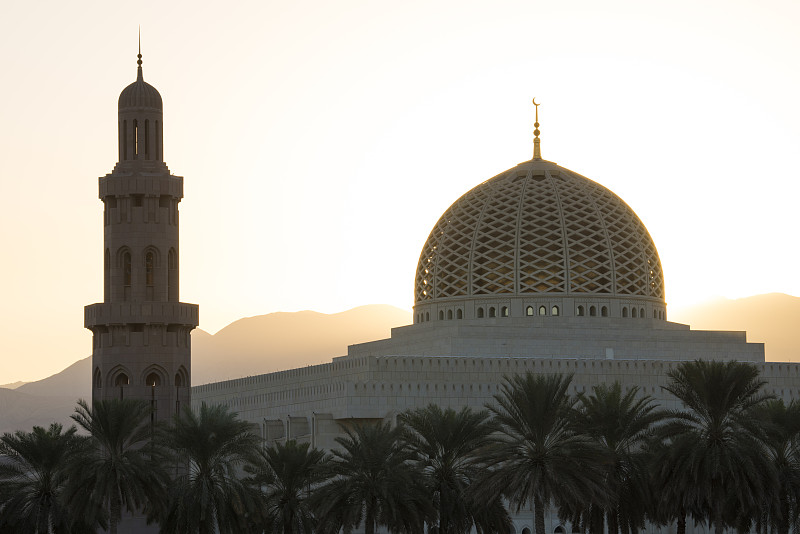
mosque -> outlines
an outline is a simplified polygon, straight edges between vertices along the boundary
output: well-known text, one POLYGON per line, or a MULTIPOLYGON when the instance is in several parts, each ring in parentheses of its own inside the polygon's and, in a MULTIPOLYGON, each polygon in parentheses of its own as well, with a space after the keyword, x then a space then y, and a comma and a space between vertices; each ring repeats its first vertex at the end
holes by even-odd
MULTIPOLYGON (((150 400, 159 419, 167 418, 187 402, 227 405, 244 419, 257 425, 267 443, 296 439, 327 450, 334 447, 344 422, 394 420, 400 412, 434 403, 444 407, 482 409, 499 390, 506 376, 518 373, 573 373, 572 393, 590 391, 593 385, 618 381, 624 386, 638 386, 668 409, 680 407, 662 391, 667 372, 683 361, 698 359, 738 360, 754 363, 768 382, 768 391, 788 401, 800 397, 800 365, 766 362, 763 343, 748 343, 745 332, 699 331, 668 321, 664 277, 656 247, 642 221, 625 202, 601 184, 542 158, 537 108, 533 157, 479 184, 456 200, 434 225, 423 245, 415 274, 413 324, 394 328, 389 339, 349 346, 347 355, 333 355, 330 363, 190 387, 190 331, 199 324, 197 305, 178 302, 178 205, 183 195, 183 179, 170 173, 163 160, 163 106, 158 90, 143 81, 140 53, 137 79, 119 97, 119 160, 112 173, 98 179, 105 210, 105 302, 85 307, 85 324, 93 333, 93 399, 132 397, 150 400)), ((513 517, 516 533, 533 532, 533 514, 525 509, 513 517)), ((566 532, 552 513, 547 519, 549 532, 566 532)), ((653 531, 671 533, 674 527, 653 531)))

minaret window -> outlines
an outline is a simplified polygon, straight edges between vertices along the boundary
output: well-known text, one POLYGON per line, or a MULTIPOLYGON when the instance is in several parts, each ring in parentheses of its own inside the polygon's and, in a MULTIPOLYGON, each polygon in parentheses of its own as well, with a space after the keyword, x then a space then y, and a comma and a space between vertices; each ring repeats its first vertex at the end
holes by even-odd
POLYGON ((111 278, 111 273, 110 269, 111 265, 111 261, 110 250, 106 248, 104 258, 104 300, 109 302, 110 298, 111 278))
POLYGON ((178 270, 177 272, 178 262, 177 253, 174 248, 170 248, 168 255, 168 301, 178 301, 178 270))
POLYGON ((149 136, 150 138, 149 132, 150 134, 149 120, 146 118, 145 123, 144 138, 145 136, 144 147, 145 159, 149 160, 150 150, 150 145, 149 136))
POLYGON ((124 251, 122 258, 123 300, 130 300, 130 292, 132 277, 132 272, 131 255, 129 251, 124 251))
POLYGON ((151 387, 161 386, 161 379, 159 375, 155 372, 151 372, 146 379, 145 385, 151 387))
POLYGON ((155 122, 154 134, 155 140, 154 146, 155 160, 161 160, 159 137, 160 137, 159 130, 159 122, 157 119, 155 122))
POLYGON ((138 159, 139 149, 139 134, 138 121, 134 119, 133 123, 134 137, 134 155, 138 157, 135 159, 138 159))
POLYGON ((101 373, 99 369, 96 369, 94 379, 94 387, 98 389, 102 387, 101 373))
POLYGON ((145 273, 146 285, 150 287, 154 286, 154 268, 155 260, 153 251, 147 251, 145 258, 145 273))
POLYGON ((126 373, 120 373, 115 379, 114 385, 119 387, 128 385, 129 383, 129 379, 126 373))
POLYGON ((123 139, 122 143, 123 147, 123 160, 128 160, 128 154, 127 131, 127 122, 125 119, 123 122, 122 133, 123 139))

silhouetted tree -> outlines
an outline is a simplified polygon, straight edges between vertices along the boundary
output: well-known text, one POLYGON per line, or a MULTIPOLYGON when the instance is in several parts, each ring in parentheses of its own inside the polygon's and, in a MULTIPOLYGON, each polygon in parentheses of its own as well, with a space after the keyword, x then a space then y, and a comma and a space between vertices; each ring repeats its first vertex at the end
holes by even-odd
POLYGON ((694 502, 685 503, 689 508, 701 511, 719 534, 729 525, 741 528, 757 515, 760 504, 776 482, 775 472, 765 453, 765 432, 763 424, 755 415, 755 409, 762 407, 769 397, 762 392, 764 381, 759 378, 757 368, 751 364, 733 361, 726 362, 697 360, 683 363, 667 374, 671 382, 664 388, 682 401, 685 410, 672 412, 672 420, 665 428, 666 434, 671 437, 669 458, 674 464, 668 467, 670 473, 676 474, 676 484, 693 485, 694 502), (738 516, 725 522, 726 511, 736 511, 738 516))
POLYGON ((573 422, 573 408, 577 400, 567 393, 573 376, 560 374, 536 375, 529 373, 506 378, 500 393, 494 396, 497 405, 488 406, 501 427, 485 457, 490 472, 482 488, 487 496, 503 493, 518 512, 524 504, 533 503, 536 534, 544 534, 544 509, 551 503, 560 509, 577 510, 582 503, 601 501, 604 492, 602 466, 608 462, 603 451, 585 434, 576 432, 573 422))
POLYGON ((278 443, 264 449, 261 461, 251 480, 262 493, 260 508, 261 523, 265 531, 286 534, 311 534, 314 530, 316 520, 309 502, 310 493, 324 481, 326 476, 324 471, 327 455, 322 451, 310 448, 310 444, 306 443, 300 444, 293 440, 284 443, 278 443))
POLYGON ((363 423, 345 429, 345 436, 335 439, 341 448, 332 450, 333 457, 329 465, 330 480, 314 492, 313 498, 318 514, 318 531, 324 533, 334 533, 343 528, 346 532, 363 524, 365 534, 373 534, 378 526, 385 526, 390 532, 422 532, 425 521, 432 517, 432 506, 426 499, 421 473, 412 463, 413 457, 399 437, 399 428, 392 429, 388 423, 363 423))
POLYGON ((70 464, 70 475, 66 493, 69 504, 94 519, 102 520, 103 515, 107 515, 109 532, 115 534, 124 509, 143 512, 153 517, 164 503, 169 479, 164 467, 166 460, 164 450, 153 436, 154 429, 150 423, 151 410, 146 402, 128 399, 114 399, 94 402, 91 410, 85 401, 80 400, 72 418, 91 435, 90 446, 70 464))
POLYGON ((457 412, 451 408, 444 410, 433 404, 423 408, 401 413, 398 420, 404 425, 404 437, 424 474, 428 498, 436 509, 437 534, 467 534, 474 525, 479 532, 491 532, 508 533, 512 530, 511 520, 501 499, 487 499, 476 493, 485 470, 478 460, 480 454, 491 442, 491 435, 495 428, 490 421, 488 411, 475 412, 466 407, 457 412))
POLYGON ((174 422, 174 426, 166 435, 166 441, 175 454, 179 466, 177 477, 172 482, 168 509, 162 521, 162 533, 232 534, 251 530, 251 524, 257 521, 259 502, 257 489, 245 483, 244 469, 255 469, 259 461, 260 437, 253 432, 253 425, 241 420, 224 405, 209 406, 203 403, 196 414, 187 406, 174 422))
POLYGON ((0 439, 0 531, 8 533, 45 534, 56 532, 88 532, 93 530, 64 502, 63 494, 68 474, 67 467, 86 446, 88 438, 76 435, 76 427, 70 427, 66 432, 62 432, 62 425, 53 422, 47 430, 34 425, 32 432, 17 431, 12 434, 6 433, 0 439))

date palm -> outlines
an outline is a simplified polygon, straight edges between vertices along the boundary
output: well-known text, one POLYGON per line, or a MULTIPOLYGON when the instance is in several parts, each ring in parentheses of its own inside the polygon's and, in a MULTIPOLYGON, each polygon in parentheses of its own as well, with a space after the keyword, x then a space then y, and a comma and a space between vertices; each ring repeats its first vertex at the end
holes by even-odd
POLYGON ((500 498, 487 500, 475 494, 485 470, 479 461, 479 455, 491 442, 491 436, 496 427, 490 421, 488 411, 475 412, 466 406, 458 412, 449 408, 445 410, 432 404, 424 408, 418 409, 400 414, 399 421, 404 427, 403 435, 425 476, 428 497, 435 507, 439 534, 461 534, 469 532, 474 525, 479 532, 511 532, 511 520, 500 498))
POLYGON ((559 374, 537 375, 529 373, 506 377, 500 393, 494 396, 497 405, 488 406, 500 425, 493 447, 485 455, 490 471, 483 488, 487 495, 503 493, 518 512, 524 505, 533 504, 536 534, 544 534, 544 522, 545 508, 552 504, 560 509, 575 510, 583 503, 600 500, 603 493, 603 473, 601 468, 605 460, 604 452, 586 435, 576 431, 572 420, 576 401, 568 392, 572 376, 559 374))
POLYGON ((31 432, 17 431, 13 434, 7 433, 0 437, 0 531, 11 533, 49 534, 55 532, 86 532, 90 530, 70 509, 64 501, 63 493, 67 479, 67 465, 84 449, 88 438, 77 435, 74 425, 64 432, 61 424, 54 423, 46 430, 36 425, 31 432))
POLYGON ((284 443, 277 443, 263 450, 262 460, 251 480, 262 491, 261 517, 265 531, 286 534, 312 534, 316 521, 309 502, 310 493, 325 480, 324 466, 328 458, 323 451, 311 448, 309 443, 300 444, 293 440, 284 443))
POLYGON ((800 404, 792 400, 787 406, 782 400, 772 400, 767 403, 758 415, 766 423, 767 433, 767 454, 775 469, 777 477, 771 498, 767 500, 764 511, 766 522, 773 527, 778 534, 788 534, 791 528, 798 530, 800 519, 800 404))
POLYGON ((162 532, 169 533, 226 534, 248 531, 257 520, 258 495, 256 490, 246 483, 243 471, 255 469, 259 461, 258 457, 261 440, 250 423, 241 420, 224 405, 207 406, 204 402, 197 413, 186 407, 167 434, 166 440, 171 449, 175 451, 177 464, 181 466, 173 483, 168 509, 162 523, 162 532))
POLYGON ((164 451, 154 437, 154 429, 150 422, 150 407, 146 402, 129 399, 115 399, 95 402, 91 408, 81 399, 72 418, 91 435, 89 446, 71 465, 70 481, 67 487, 68 500, 75 509, 84 511, 91 518, 107 516, 109 533, 116 534, 124 509, 133 512, 145 512, 152 517, 163 502, 169 479, 164 467, 165 457, 164 451))
POLYGON ((605 490, 604 502, 591 503, 604 512, 609 534, 616 534, 621 528, 623 532, 641 530, 644 526, 649 490, 648 455, 648 444, 652 441, 654 426, 664 419, 666 413, 659 409, 652 397, 639 394, 639 387, 629 388, 624 394, 618 381, 610 385, 604 384, 593 387, 591 394, 579 394, 580 406, 574 421, 578 428, 587 433, 603 451, 608 462, 603 465, 603 475, 605 490))
POLYGON ((685 410, 672 413, 672 421, 665 426, 664 431, 670 438, 670 457, 674 464, 668 468, 679 477, 675 482, 693 488, 694 502, 684 504, 687 508, 699 510, 713 526, 717 534, 721 534, 727 525, 742 526, 742 518, 748 518, 757 513, 759 505, 776 481, 775 470, 766 455, 764 426, 755 415, 755 410, 762 408, 769 397, 761 391, 765 382, 759 378, 756 366, 747 363, 732 361, 725 362, 697 360, 683 363, 668 373, 670 381, 664 388, 682 402, 685 410), (736 510, 739 517, 726 519, 726 511, 736 510))
POLYGON ((412 465, 413 455, 400 439, 400 431, 386 423, 356 423, 350 428, 345 428, 345 436, 335 438, 340 447, 333 450, 329 470, 330 479, 315 492, 313 498, 319 521, 318 532, 335 533, 342 529, 346 532, 363 524, 365 534, 373 534, 378 526, 384 526, 391 532, 421 532, 432 511, 430 503, 425 500, 421 473, 412 465))

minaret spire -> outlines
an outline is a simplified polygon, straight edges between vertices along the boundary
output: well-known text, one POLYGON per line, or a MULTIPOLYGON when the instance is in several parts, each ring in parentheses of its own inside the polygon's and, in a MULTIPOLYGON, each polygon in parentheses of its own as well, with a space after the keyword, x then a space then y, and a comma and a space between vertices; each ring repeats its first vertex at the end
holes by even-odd
POLYGON ((536 113, 535 117, 534 130, 534 147, 533 160, 541 160, 540 140, 539 137, 540 133, 539 129, 538 114, 538 107, 540 104, 535 103, 535 96, 532 101, 535 107, 536 113))
POLYGON ((139 26, 138 47, 138 55, 137 66, 138 64, 137 80, 143 80, 142 66, 141 41, 141 29, 139 26))

